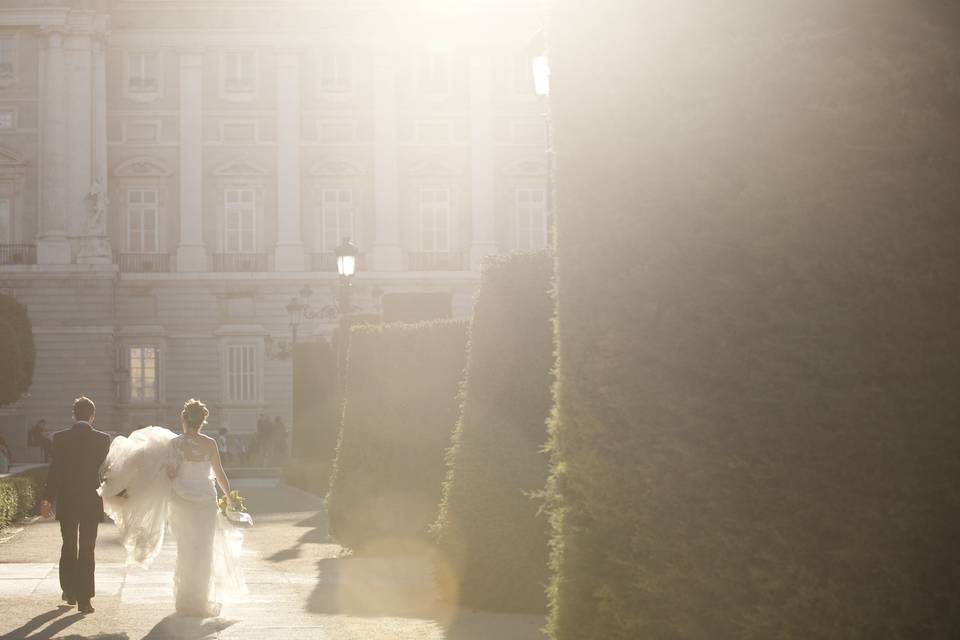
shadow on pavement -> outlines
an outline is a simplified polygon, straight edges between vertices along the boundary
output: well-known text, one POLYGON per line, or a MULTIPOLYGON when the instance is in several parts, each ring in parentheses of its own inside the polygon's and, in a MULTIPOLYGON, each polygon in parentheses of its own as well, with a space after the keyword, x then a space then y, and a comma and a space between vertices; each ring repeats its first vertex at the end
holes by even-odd
POLYGON ((307 544, 322 544, 329 541, 327 518, 324 512, 321 511, 291 526, 297 527, 308 527, 310 530, 304 533, 298 540, 295 546, 285 549, 276 552, 267 558, 268 561, 276 563, 299 558, 301 554, 301 546, 307 544))
POLYGON ((203 618, 183 617, 172 613, 155 625, 142 640, 200 640, 223 631, 238 621, 221 618, 203 618))
POLYGON ((35 617, 20 627, 0 636, 0 640, 48 640, 74 623, 83 618, 83 614, 75 613, 62 619, 59 617, 70 611, 72 607, 62 605, 35 617), (50 625, 40 631, 37 629, 52 621, 50 625))

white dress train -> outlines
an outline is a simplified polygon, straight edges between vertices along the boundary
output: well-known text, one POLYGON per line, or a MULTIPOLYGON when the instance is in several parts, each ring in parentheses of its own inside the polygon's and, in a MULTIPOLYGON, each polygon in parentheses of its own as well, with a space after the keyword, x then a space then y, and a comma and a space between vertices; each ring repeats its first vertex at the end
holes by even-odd
POLYGON ((219 512, 211 460, 186 459, 183 454, 184 439, 161 427, 148 427, 134 432, 128 437, 118 436, 111 445, 104 467, 105 480, 100 489, 105 510, 118 526, 120 538, 127 550, 129 562, 145 567, 159 554, 168 522, 176 542, 177 554, 174 578, 174 593, 177 613, 185 616, 210 617, 219 615, 223 594, 245 590, 239 562, 243 535, 219 512), (166 464, 179 464, 178 474, 171 481, 166 474, 166 464))

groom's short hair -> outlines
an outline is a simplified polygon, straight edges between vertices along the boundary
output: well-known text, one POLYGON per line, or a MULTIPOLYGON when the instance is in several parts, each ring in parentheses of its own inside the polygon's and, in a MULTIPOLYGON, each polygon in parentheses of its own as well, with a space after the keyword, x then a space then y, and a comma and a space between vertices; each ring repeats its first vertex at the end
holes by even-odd
POLYGON ((73 408, 73 412, 74 418, 80 421, 88 421, 95 413, 96 408, 93 401, 85 396, 80 396, 74 401, 73 408))

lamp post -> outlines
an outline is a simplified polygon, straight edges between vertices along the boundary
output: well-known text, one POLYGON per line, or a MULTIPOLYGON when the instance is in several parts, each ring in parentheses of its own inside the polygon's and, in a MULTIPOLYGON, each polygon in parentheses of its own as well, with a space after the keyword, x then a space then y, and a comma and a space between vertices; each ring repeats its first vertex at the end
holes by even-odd
POLYGON ((307 310, 306 305, 301 302, 299 296, 294 296, 286 306, 288 314, 290 325, 292 329, 292 344, 295 349, 297 343, 298 328, 302 321, 307 310))
POLYGON ((350 311, 351 307, 352 280, 355 275, 359 250, 356 244, 351 241, 349 237, 344 237, 341 244, 335 250, 339 282, 337 306, 341 315, 350 311))

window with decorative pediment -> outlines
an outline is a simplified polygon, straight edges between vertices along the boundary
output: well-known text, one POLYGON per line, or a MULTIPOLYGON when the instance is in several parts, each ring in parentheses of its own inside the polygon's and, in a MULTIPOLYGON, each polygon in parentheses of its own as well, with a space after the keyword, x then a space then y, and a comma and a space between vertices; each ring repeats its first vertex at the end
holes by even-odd
POLYGON ((13 236, 13 210, 12 203, 10 198, 0 197, 0 245, 14 243, 13 236))
POLYGON ((450 64, 449 57, 446 53, 436 52, 423 52, 419 54, 418 67, 418 85, 421 92, 425 94, 444 94, 449 91, 450 77, 450 64))
POLYGON ((0 108, 0 130, 8 130, 15 129, 17 125, 16 118, 17 113, 15 109, 11 108, 0 108))
POLYGON ((326 51, 318 54, 317 69, 318 74, 317 78, 318 88, 321 93, 350 93, 353 89, 353 60, 351 54, 341 51, 326 51))
POLYGON ((533 250, 542 249, 547 246, 547 223, 546 190, 542 187, 517 187, 515 195, 515 218, 516 248, 523 250, 533 250))
POLYGON ((450 250, 450 237, 451 197, 450 189, 445 187, 422 187, 419 192, 418 233, 419 250, 423 252, 445 252, 450 250))
POLYGON ((319 188, 319 217, 320 223, 318 227, 319 235, 317 242, 321 253, 333 253, 343 237, 350 237, 356 239, 357 235, 355 229, 355 206, 353 189, 347 186, 324 186, 319 188))
POLYGON ((0 35, 0 81, 4 80, 9 81, 16 78, 17 62, 17 52, 18 44, 16 35, 0 35))
POLYGON ((224 190, 224 253, 256 253, 256 221, 257 213, 256 190, 252 188, 239 188, 231 187, 224 190))
POLYGON ((228 402, 246 403, 255 402, 259 399, 260 374, 260 361, 257 344, 251 342, 230 343, 224 346, 225 397, 228 402))
POLYGON ((160 66, 160 56, 158 51, 132 51, 127 53, 127 78, 126 87, 127 93, 134 96, 158 94, 161 89, 160 66))
POLYGON ((131 253, 157 253, 159 249, 160 205, 159 190, 154 188, 132 188, 127 191, 127 251, 131 253))
POLYGON ((255 93, 257 89, 256 66, 256 53, 252 50, 233 50, 223 52, 221 67, 222 89, 229 94, 246 94, 255 93))
POLYGON ((135 403, 159 402, 160 398, 160 351, 157 346, 149 345, 130 345, 127 350, 127 362, 129 374, 129 401, 135 403))

